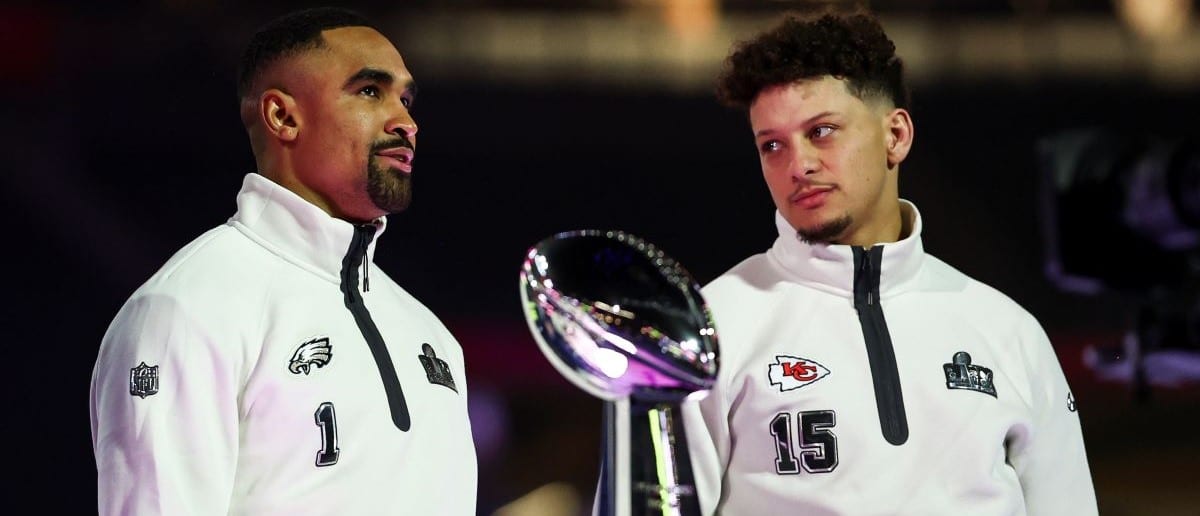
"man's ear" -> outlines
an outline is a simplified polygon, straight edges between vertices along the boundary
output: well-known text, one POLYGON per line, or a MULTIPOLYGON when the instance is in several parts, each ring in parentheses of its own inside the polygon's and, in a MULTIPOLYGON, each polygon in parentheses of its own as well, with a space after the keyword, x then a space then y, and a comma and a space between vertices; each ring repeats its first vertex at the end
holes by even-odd
POLYGON ((884 122, 885 126, 887 148, 886 152, 888 169, 894 168, 905 159, 912 146, 914 134, 914 126, 910 115, 906 109, 896 108, 886 115, 884 122))
POLYGON ((294 97, 281 90, 273 88, 263 92, 259 101, 259 116, 267 133, 284 142, 290 142, 296 139, 302 123, 302 118, 297 108, 297 104, 294 97))

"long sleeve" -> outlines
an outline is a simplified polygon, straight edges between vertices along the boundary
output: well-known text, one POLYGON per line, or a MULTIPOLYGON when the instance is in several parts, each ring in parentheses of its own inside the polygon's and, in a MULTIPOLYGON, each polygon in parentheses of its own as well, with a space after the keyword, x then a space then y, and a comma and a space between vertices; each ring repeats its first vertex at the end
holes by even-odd
POLYGON ((138 295, 123 307, 111 325, 102 342, 91 384, 91 418, 93 443, 98 473, 99 515, 206 514, 225 514, 229 511, 238 454, 239 423, 239 356, 223 351, 214 335, 167 295, 138 295))
POLYGON ((728 419, 728 405, 724 388, 718 382, 718 387, 709 392, 702 400, 685 402, 681 408, 691 462, 702 515, 719 514, 719 505, 722 499, 724 474, 728 465, 730 449, 730 437, 728 419))
POLYGON ((1074 399, 1050 342, 1041 327, 1030 317, 1022 337, 1029 345, 1024 350, 1029 375, 1032 422, 1027 435, 1013 442, 1008 451, 1009 460, 1018 474, 1025 501, 1027 514, 1031 516, 1045 516, 1067 514, 1083 516, 1097 514, 1098 510, 1079 420, 1074 399))

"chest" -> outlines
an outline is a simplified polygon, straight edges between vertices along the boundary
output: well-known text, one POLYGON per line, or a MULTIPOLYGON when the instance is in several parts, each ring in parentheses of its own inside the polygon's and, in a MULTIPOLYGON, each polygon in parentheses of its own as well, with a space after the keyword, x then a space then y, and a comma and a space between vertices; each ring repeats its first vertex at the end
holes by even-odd
MULTIPOLYGON (((463 367, 458 345, 441 326, 427 317, 423 310, 379 287, 366 295, 357 313, 346 306, 336 285, 297 290, 264 310, 260 324, 260 346, 247 346, 256 352, 240 404, 244 446, 267 453, 300 444, 330 453, 334 447, 366 451, 381 452, 389 450, 400 452, 419 443, 434 447, 469 440, 463 367)), ((344 455, 336 460, 369 458, 344 455)))
POLYGON ((872 330, 850 300, 833 296, 814 296, 778 303, 777 310, 720 325, 723 348, 737 346, 730 361, 722 363, 731 391, 730 424, 739 444, 734 459, 748 459, 747 469, 784 468, 782 472, 835 468, 834 462, 868 469, 956 454, 1003 462, 1005 442, 1014 427, 1027 423, 1025 376, 1013 331, 995 325, 949 300, 912 299, 884 300, 881 306, 882 324, 872 330), (908 436, 900 445, 885 438, 882 427, 902 419, 908 436), (878 359, 885 351, 892 359, 878 359))

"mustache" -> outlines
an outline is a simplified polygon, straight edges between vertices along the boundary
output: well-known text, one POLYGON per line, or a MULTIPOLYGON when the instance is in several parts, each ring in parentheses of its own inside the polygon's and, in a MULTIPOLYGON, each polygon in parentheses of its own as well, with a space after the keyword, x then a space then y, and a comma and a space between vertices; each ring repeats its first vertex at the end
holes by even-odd
POLYGON ((401 136, 394 139, 380 140, 372 143, 371 148, 371 153, 376 153, 384 150, 398 148, 407 148, 411 150, 416 150, 408 137, 401 136))
POLYGON ((834 183, 822 182, 818 182, 805 179, 802 179, 793 190, 792 195, 796 195, 805 190, 816 188, 834 188, 838 185, 834 183))

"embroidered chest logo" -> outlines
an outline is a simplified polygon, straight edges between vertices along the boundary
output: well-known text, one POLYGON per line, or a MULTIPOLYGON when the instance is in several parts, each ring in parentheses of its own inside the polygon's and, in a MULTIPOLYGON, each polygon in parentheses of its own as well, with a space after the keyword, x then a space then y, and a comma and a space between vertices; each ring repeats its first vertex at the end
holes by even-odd
POLYGON ((796 389, 812 383, 830 374, 830 370, 815 361, 799 357, 784 355, 776 355, 775 362, 768 367, 768 377, 771 385, 777 385, 782 392, 796 389))
POLYGON ((429 343, 423 343, 422 348, 423 354, 418 357, 426 373, 428 381, 433 384, 441 385, 449 388, 457 392, 454 380, 449 365, 444 360, 437 358, 434 348, 429 343))
POLYGON ((287 369, 294 374, 298 374, 302 372, 306 375, 310 374, 312 367, 321 368, 328 364, 332 357, 332 346, 328 337, 320 337, 305 342, 296 349, 291 358, 287 369))
POLYGON ((993 379, 993 372, 989 368, 972 364, 971 356, 966 352, 961 351, 954 354, 951 363, 942 364, 948 389, 962 389, 976 391, 997 397, 993 379))
POLYGON ((149 366, 143 361, 137 367, 131 368, 129 389, 131 395, 139 397, 143 399, 158 392, 159 388, 158 366, 149 366))

